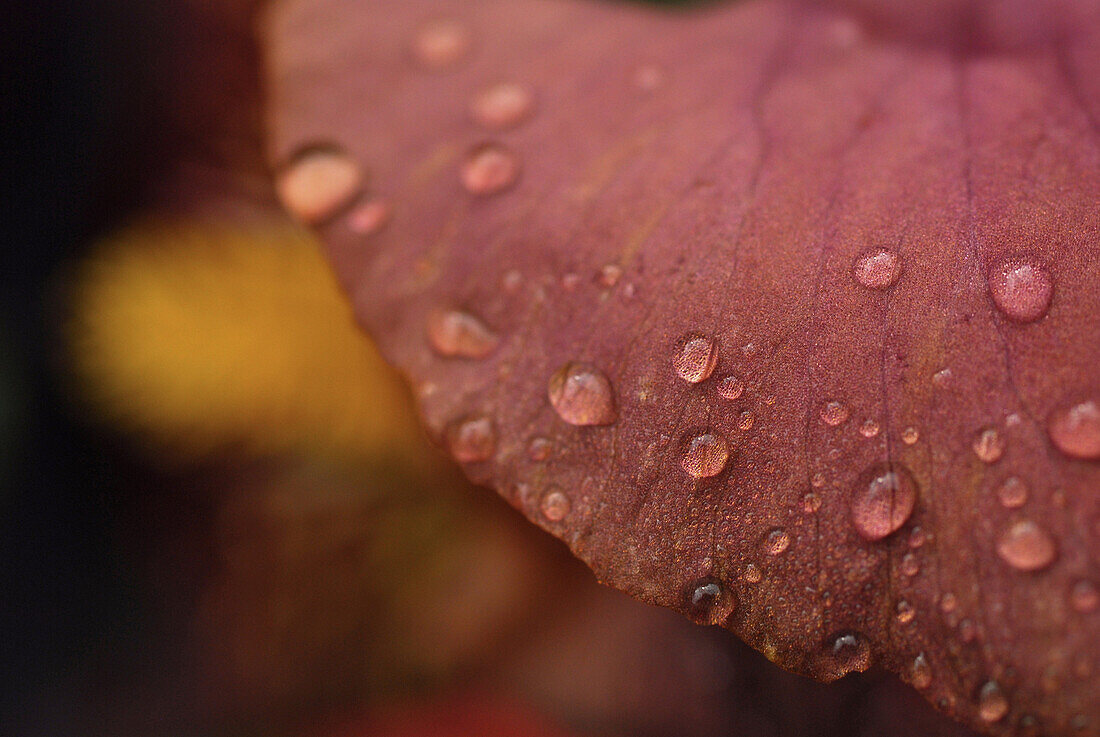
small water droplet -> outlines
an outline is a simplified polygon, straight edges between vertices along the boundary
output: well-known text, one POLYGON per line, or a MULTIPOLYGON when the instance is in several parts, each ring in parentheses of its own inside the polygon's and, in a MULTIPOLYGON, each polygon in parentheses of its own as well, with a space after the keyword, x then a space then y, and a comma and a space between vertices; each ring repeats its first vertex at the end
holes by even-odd
POLYGON ((598 283, 605 288, 610 288, 615 286, 621 278, 623 273, 622 267, 617 264, 607 264, 601 268, 597 278, 598 283))
POLYGON ((570 424, 579 426, 606 425, 614 423, 617 417, 612 387, 606 376, 593 365, 582 362, 568 362, 552 375, 548 384, 548 395, 552 406, 561 419, 570 424))
POLYGON ((429 70, 438 71, 454 65, 467 54, 471 45, 471 36, 465 27, 456 21, 448 19, 438 19, 427 24, 420 28, 413 40, 412 49, 413 56, 419 64, 429 70))
POLYGON ((348 216, 348 227, 355 233, 361 236, 370 236, 380 231, 389 221, 392 215, 392 207, 388 201, 380 198, 373 198, 354 208, 348 216))
POLYGON ((1090 580, 1083 579, 1076 582, 1071 589, 1070 594, 1070 600, 1073 607, 1078 613, 1090 613, 1100 608, 1100 588, 1090 580))
POLYGON ((950 613, 955 611, 958 605, 957 598, 953 593, 947 592, 941 597, 940 606, 941 611, 945 613, 950 613))
POLYGON ((825 403, 821 410, 820 415, 822 421, 827 425, 833 427, 839 426, 847 420, 850 416, 850 410, 845 404, 839 401, 833 400, 825 403))
POLYGON ((1036 261, 1026 258, 1009 258, 996 265, 989 275, 989 282, 992 298, 999 310, 1012 320, 1025 323, 1037 320, 1045 315, 1049 307, 1053 292, 1053 283, 1049 272, 1036 261))
POLYGON ((1004 480, 997 489, 997 495, 1000 502, 1005 508, 1013 509, 1021 507, 1026 503, 1028 496, 1028 489, 1026 484, 1018 477, 1012 476, 1004 480))
POLYGON ((693 620, 700 624, 711 625, 721 624, 732 614, 736 607, 736 599, 730 590, 717 581, 708 578, 689 586, 688 593, 689 611, 693 620))
POLYGON ((739 415, 738 426, 740 430, 745 431, 751 430, 755 423, 755 418, 752 412, 748 411, 744 411, 739 415))
POLYGON ((435 310, 429 316, 427 326, 427 337, 432 348, 441 356, 479 359, 488 356, 497 346, 498 338, 483 322, 469 313, 457 310, 435 310))
POLYGON ((767 535, 764 542, 764 549, 767 554, 774 556, 782 554, 789 548, 791 541, 790 535, 785 530, 777 528, 770 531, 767 535))
POLYGON ((531 114, 534 108, 534 95, 526 86, 512 82, 501 82, 492 85, 477 93, 471 102, 470 113, 475 122, 486 128, 494 130, 503 130, 515 127, 526 120, 531 114))
POLYGON ((932 384, 938 388, 945 388, 950 385, 953 379, 953 373, 950 368, 945 368, 935 373, 932 377, 932 384))
POLYGON ((681 466, 686 473, 696 479, 713 477, 722 472, 726 465, 730 455, 728 442, 723 436, 713 431, 703 430, 690 433, 684 439, 682 450, 681 466))
POLYGON ((814 473, 810 480, 811 486, 815 488, 820 488, 825 485, 826 479, 825 474, 819 471, 814 473))
POLYGON ((503 274, 501 281, 501 287, 503 291, 509 294, 513 294, 517 292, 522 285, 523 277, 521 272, 515 269, 511 269, 503 274))
POLYGON ((528 456, 534 461, 540 462, 549 459, 552 453, 553 446, 550 440, 540 437, 536 437, 529 442, 528 449, 528 456))
POLYGON ((543 495, 540 501, 540 511, 546 519, 552 522, 559 522, 567 516, 571 507, 571 503, 568 497, 561 491, 557 489, 552 489, 543 495))
POLYGON ((871 663, 871 651, 870 644, 863 635, 855 632, 845 632, 833 636, 828 642, 826 653, 826 657, 828 669, 825 680, 834 680, 852 672, 862 672, 867 670, 871 663))
POLYGON ((518 156, 508 149, 498 143, 486 143, 471 149, 462 165, 460 173, 462 184, 469 193, 478 196, 488 196, 504 191, 513 185, 519 177, 521 166, 518 156))
POLYGON ((1100 405, 1092 399, 1070 406, 1059 408, 1051 414, 1048 424, 1048 433, 1055 446, 1063 453, 1071 457, 1086 459, 1100 459, 1100 405))
POLYGON ((868 289, 879 290, 886 290, 895 284, 900 276, 902 269, 900 259, 892 252, 886 249, 876 249, 864 253, 857 260, 853 269, 853 274, 857 282, 868 289))
POLYGON ((675 370, 681 378, 690 383, 699 383, 710 377, 716 366, 718 359, 718 351, 716 342, 712 338, 699 334, 690 334, 679 341, 673 363, 675 370))
POLYGON ((821 496, 815 492, 809 492, 803 496, 803 511, 808 514, 813 514, 820 510, 822 503, 821 496))
POLYGON ((933 678, 932 668, 923 652, 915 657, 910 667, 910 681, 913 686, 919 690, 927 689, 931 685, 933 678))
POLYGON ((1000 687, 995 681, 988 681, 979 689, 978 702, 979 716, 987 723, 997 722, 1006 716, 1009 710, 1009 700, 1000 687))
POLYGON ((877 422, 872 419, 867 419, 860 427, 859 431, 862 436, 869 439, 877 436, 880 432, 880 428, 877 422))
POLYGON ((928 536, 924 529, 919 525, 912 528, 909 535, 908 544, 910 548, 917 549, 923 546, 927 542, 928 536))
POLYGON ((651 92, 659 88, 664 82, 665 76, 663 70, 658 66, 651 64, 647 64, 636 68, 634 75, 634 85, 640 90, 644 92, 651 92))
POLYGON ((916 483, 909 472, 900 465, 876 467, 864 475, 857 484, 851 506, 851 518, 859 534, 867 540, 875 541, 885 538, 905 524, 914 509, 917 495, 916 483))
POLYGON ((487 461, 491 458, 495 450, 496 436, 494 425, 489 418, 481 416, 458 420, 449 426, 446 433, 447 445, 453 457, 458 461, 464 463, 471 463, 487 461))
POLYGON ((919 431, 916 427, 910 426, 902 430, 901 438, 904 444, 909 445, 913 445, 918 442, 920 436, 919 431))
POLYGON ((731 375, 723 378, 718 386, 718 392, 724 398, 730 400, 735 400, 739 398, 743 395, 745 388, 745 383, 741 380, 731 375))
POLYGON ((920 571, 920 564, 919 560, 915 554, 910 551, 903 556, 900 564, 900 568, 903 574, 910 577, 917 575, 920 571))
POLYGON ((898 622, 902 624, 908 624, 914 620, 916 613, 915 609, 907 600, 900 600, 896 607, 896 617, 898 622))
POLYGON ((561 278, 561 287, 567 291, 573 291, 581 284, 581 276, 575 272, 566 272, 561 278))
POLYGON ((762 579, 762 573, 759 567, 754 563, 748 563, 745 567, 742 574, 744 580, 749 583, 759 583, 762 579))
POLYGON ((1004 439, 996 428, 989 427, 981 430, 974 438, 972 445, 975 454, 983 463, 992 464, 999 460, 1003 455, 1005 448, 1005 443, 1004 439))
POLYGON ((1043 528, 1029 520, 1022 520, 1014 523, 1003 533, 997 543, 997 553, 1004 561, 1017 570, 1026 571, 1040 570, 1050 565, 1057 556, 1057 548, 1054 540, 1043 528))
POLYGON ((978 629, 974 621, 968 618, 964 618, 958 623, 958 628, 960 639, 963 643, 969 643, 975 640, 978 634, 978 629))
POLYGON ((291 161, 276 177, 276 191, 284 207, 294 216, 305 223, 316 224, 323 222, 351 203, 361 189, 363 176, 360 167, 349 155, 331 146, 314 146, 302 150, 293 157, 291 161))

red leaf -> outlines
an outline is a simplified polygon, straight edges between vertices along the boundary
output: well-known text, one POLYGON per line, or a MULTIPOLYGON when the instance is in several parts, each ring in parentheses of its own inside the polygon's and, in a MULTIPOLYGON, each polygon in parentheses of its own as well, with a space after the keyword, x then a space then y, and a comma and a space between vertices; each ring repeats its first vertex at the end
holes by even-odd
MULTIPOLYGON (((607 583, 705 622, 721 621, 782 666, 829 680, 877 662, 901 674, 943 709, 989 732, 1095 733, 1100 727, 1097 539, 1100 534, 1100 372, 1100 6, 1090 0, 860 0, 816 4, 763 0, 678 12, 581 0, 375 0, 287 0, 271 14, 268 32, 273 160, 292 178, 313 152, 338 150, 363 171, 362 184, 332 199, 322 227, 334 263, 365 325, 416 385, 427 425, 485 482, 571 546, 607 583)), ((286 203, 317 220, 310 201, 286 203)))

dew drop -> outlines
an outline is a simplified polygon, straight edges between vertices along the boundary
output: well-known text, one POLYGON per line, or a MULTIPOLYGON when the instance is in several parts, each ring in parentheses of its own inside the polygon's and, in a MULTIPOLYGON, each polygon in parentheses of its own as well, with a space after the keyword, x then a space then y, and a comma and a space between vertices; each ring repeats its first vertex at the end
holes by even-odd
POLYGON ((956 611, 958 604, 957 598, 952 592, 947 592, 941 597, 940 608, 943 613, 947 614, 956 611))
POLYGON ((677 373, 681 378, 690 383, 699 383, 710 377, 714 370, 718 360, 717 343, 709 337, 698 334, 693 334, 684 337, 679 341, 676 354, 673 360, 673 364, 677 373))
POLYGON ((551 441, 545 438, 537 437, 530 441, 528 445, 528 455, 531 460, 538 462, 544 461, 550 458, 553 448, 551 441))
POLYGON ((1026 503, 1028 496, 1028 489, 1026 484, 1018 477, 1013 476, 1005 479, 997 489, 997 495, 1000 502, 1005 508, 1013 509, 1021 507, 1026 503))
POLYGON ((862 477, 855 490, 851 508, 851 518, 859 534, 866 539, 872 541, 883 539, 900 528, 910 517, 915 505, 917 494, 916 483, 908 471, 900 466, 877 466, 862 477))
POLYGON ((857 260, 853 269, 853 274, 857 282, 868 289, 879 290, 886 290, 895 284, 900 276, 902 269, 901 263, 895 253, 885 249, 876 249, 864 253, 857 260))
POLYGON ((901 434, 901 438, 904 444, 909 445, 915 445, 919 440, 920 434, 917 428, 910 426, 904 429, 901 434))
POLYGON ((471 38, 467 29, 457 21, 446 19, 439 19, 423 26, 417 33, 413 41, 412 50, 414 57, 419 64, 429 70, 442 70, 459 62, 468 52, 471 45, 471 38))
POLYGON ((463 463, 472 463, 486 461, 491 458, 495 450, 496 434, 492 421, 488 417, 480 416, 461 420, 450 425, 446 433, 447 445, 451 453, 456 460, 463 463))
POLYGON ((688 592, 689 611, 693 620, 700 624, 711 625, 721 624, 732 614, 736 607, 736 600, 732 592, 720 583, 709 578, 698 582, 689 587, 688 592))
POLYGON ((743 395, 745 388, 745 383, 741 380, 731 375, 723 378, 719 384, 718 389, 719 394, 724 398, 730 400, 735 400, 739 398, 743 395))
POLYGON ((908 624, 914 620, 916 613, 915 609, 907 600, 900 600, 896 607, 896 617, 898 622, 902 624, 908 624))
POLYGON ((730 455, 728 442, 723 436, 713 431, 705 430, 691 433, 684 440, 682 450, 681 466, 686 473, 696 479, 713 477, 722 472, 726 465, 730 455))
POLYGON ((815 492, 809 492, 803 496, 803 511, 807 514, 813 514, 820 510, 822 503, 821 496, 815 492))
POLYGON ((759 583, 762 579, 762 573, 759 567, 754 563, 750 563, 745 566, 742 576, 747 583, 759 583))
POLYGON ((488 87, 476 94, 471 103, 470 113, 475 122, 484 127, 495 130, 505 130, 516 126, 525 121, 531 114, 534 108, 534 95, 526 86, 512 82, 501 82, 488 87))
POLYGON ((1051 536, 1037 524, 1029 520, 1022 520, 1014 523, 1003 533, 997 543, 997 553, 1004 561, 1017 570, 1026 571, 1040 570, 1050 565, 1058 555, 1055 542, 1051 536))
POLYGON ((901 559, 900 568, 903 574, 909 577, 917 575, 920 571, 920 562, 916 555, 910 552, 905 554, 901 559))
POLYGON ((571 507, 571 503, 568 497, 561 491, 556 489, 552 489, 542 496, 540 503, 540 511, 546 519, 552 522, 559 522, 567 516, 571 507))
POLYGON ((374 198, 354 208, 348 216, 348 227, 355 233, 361 236, 370 236, 380 231, 389 221, 392 215, 392 207, 388 201, 380 198, 374 198))
POLYGON ((919 525, 912 528, 909 535, 908 544, 911 549, 918 549, 921 547, 927 542, 928 536, 924 529, 919 525))
POLYGON ((1045 315, 1049 307, 1053 292, 1053 283, 1049 272, 1041 265, 1033 260, 1025 258, 1012 258, 1001 261, 992 271, 989 277, 991 296, 998 309, 1012 320, 1025 323, 1037 320, 1045 315))
POLYGON ((512 269, 503 274, 501 280, 501 287, 504 292, 510 294, 515 294, 522 285, 523 279, 522 272, 512 269))
POLYGON ((1080 613, 1090 613, 1097 610, 1100 605, 1100 589, 1090 580, 1083 579, 1076 582, 1071 589, 1070 594, 1070 601, 1074 609, 1080 613))
POLYGON ((790 535, 785 530, 777 528, 770 531, 766 537, 764 543, 764 550, 769 555, 776 556, 781 554, 789 548, 791 541, 790 535))
POLYGON ((610 288, 615 286, 621 278, 623 273, 622 267, 617 264, 607 264, 601 268, 597 278, 598 283, 605 288, 610 288))
POLYGON ((740 430, 745 431, 751 430, 755 423, 755 418, 752 412, 748 411, 744 411, 739 415, 738 426, 740 430))
POLYGON ((519 177, 521 166, 518 156, 500 144, 492 143, 485 143, 471 150, 462 165, 460 173, 462 184, 469 193, 478 196, 488 196, 504 191, 513 185, 519 177))
POLYGON ((591 364, 580 362, 568 362, 552 375, 548 384, 548 397, 556 413, 567 423, 578 426, 607 425, 614 423, 617 418, 613 392, 610 382, 602 372, 591 364))
POLYGON ((436 310, 429 315, 427 326, 427 335, 431 348, 441 356, 478 359, 488 356, 497 346, 498 338, 483 322, 469 313, 457 310, 436 310))
POLYGON ((988 681, 980 688, 978 698, 979 715, 984 722, 993 723, 1002 719, 1007 715, 1009 708, 1008 698, 998 684, 994 681, 988 681))
POLYGON ((846 632, 835 635, 831 638, 827 646, 826 657, 828 668, 826 680, 834 680, 852 672, 862 672, 867 670, 871 663, 871 651, 870 644, 863 635, 855 632, 846 632))
POLYGON ((1051 414, 1048 424, 1048 433, 1055 446, 1063 453, 1071 457, 1085 459, 1100 459, 1100 405, 1091 399, 1074 405, 1057 409, 1051 414))
POLYGON ((846 405, 839 401, 834 400, 825 403, 821 410, 820 415, 822 421, 827 425, 833 427, 839 426, 847 420, 850 416, 850 410, 846 405))
POLYGON ((280 201, 291 214, 305 223, 317 224, 330 218, 350 203, 358 194, 362 185, 362 173, 357 163, 348 155, 337 148, 316 146, 305 149, 295 155, 290 163, 276 176, 276 190, 280 201))
POLYGON ((980 431, 975 437, 972 444, 972 448, 976 456, 984 463, 991 464, 999 460, 1003 455, 1005 448, 1005 441, 997 429, 990 427, 980 431))
POLYGON ((932 668, 923 652, 915 657, 910 667, 910 680, 913 686, 919 690, 927 689, 931 685, 933 678, 932 668))
POLYGON ((872 419, 867 419, 860 427, 859 431, 862 436, 869 439, 877 436, 880 432, 880 428, 877 422, 872 419))

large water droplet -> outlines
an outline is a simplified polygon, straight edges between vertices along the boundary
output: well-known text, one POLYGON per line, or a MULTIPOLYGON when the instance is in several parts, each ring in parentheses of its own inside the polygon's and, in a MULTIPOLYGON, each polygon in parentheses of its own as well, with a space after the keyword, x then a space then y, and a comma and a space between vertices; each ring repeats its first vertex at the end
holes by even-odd
POLYGON ((1003 533, 997 543, 997 553, 1004 561, 1017 570, 1026 571, 1040 570, 1050 565, 1057 556, 1057 549, 1054 539, 1042 528, 1031 520, 1022 520, 1014 523, 1003 533))
POLYGON ((1091 459, 1100 459, 1100 405, 1095 401, 1090 399, 1073 405, 1060 408, 1054 411, 1049 418, 1048 431, 1053 444, 1063 453, 1074 458, 1091 459))
POLYGON ((861 536, 872 541, 883 539, 900 528, 908 520, 914 508, 917 495, 916 483, 909 472, 901 466, 877 466, 862 477, 858 483, 853 496, 851 508, 852 521, 861 536))
POLYGON ((427 324, 427 334, 431 347, 441 356, 479 359, 488 356, 498 345, 498 338, 483 322, 469 313, 457 310, 437 310, 430 313, 427 324))
POLYGON ((1076 582, 1072 587, 1070 593, 1070 601, 1074 609, 1081 613, 1090 613, 1100 608, 1100 588, 1090 580, 1083 579, 1076 582))
POLYGON ((1032 322, 1044 316, 1049 308, 1053 292, 1053 283, 1049 273, 1039 262, 1026 258, 1011 258, 1002 261, 994 267, 989 276, 990 291, 995 304, 1001 312, 1011 319, 1020 322, 1032 322))
POLYGON ((990 723, 997 722, 1006 716, 1009 710, 1009 700, 997 682, 991 680, 987 682, 979 689, 978 702, 979 715, 983 721, 990 723))
POLYGON ((276 177, 276 191, 284 207, 299 220, 312 224, 323 222, 351 203, 362 187, 362 172, 358 165, 349 155, 335 148, 318 146, 302 150, 292 160, 276 177))
POLYGON ((933 678, 932 668, 923 652, 915 657, 910 667, 910 681, 914 687, 920 690, 926 689, 931 685, 933 678))
POLYGON ((684 471, 694 478, 707 478, 715 476, 723 471, 726 465, 730 454, 728 442, 720 433, 708 430, 690 432, 683 440, 681 464, 684 471))
POLYGON ((460 462, 467 463, 472 463, 485 461, 491 458, 495 450, 496 436, 494 425, 488 417, 478 416, 461 420, 451 424, 447 429, 446 434, 447 445, 454 458, 460 462))
POLYGON ((716 366, 718 359, 718 353, 717 344, 712 338, 698 334, 693 334, 684 337, 679 341, 673 363, 675 370, 681 378, 690 383, 699 383, 710 377, 716 366))
POLYGON ((552 489, 543 495, 540 501, 540 511, 546 519, 552 522, 559 522, 565 518, 570 511, 571 505, 569 498, 561 491, 557 489, 552 489))
POLYGON ((548 395, 552 406, 561 419, 570 424, 581 426, 613 424, 617 418, 612 387, 606 376, 593 365, 582 362, 568 362, 552 375, 548 384, 548 395))
POLYGON ((765 552, 769 555, 775 556, 783 553, 789 548, 791 541, 789 533, 782 529, 777 528, 770 531, 765 538, 764 545, 765 552))
POLYGON ((413 56, 420 65, 430 70, 442 70, 459 62, 468 52, 471 45, 471 36, 466 27, 456 21, 448 19, 438 19, 427 24, 420 28, 413 40, 412 49, 413 56))
POLYGON ((974 438, 972 445, 975 455, 984 463, 991 464, 999 460, 1003 455, 1005 448, 1005 440, 996 428, 989 427, 981 430, 974 438))
POLYGON ((845 404, 839 401, 833 400, 825 403, 821 410, 820 415, 821 419, 826 425, 834 427, 844 423, 850 416, 850 410, 845 404))
POLYGON ((461 181, 466 190, 474 195, 485 196, 498 193, 511 187, 519 177, 521 166, 518 156, 500 144, 486 143, 475 148, 469 152, 461 168, 461 181))
POLYGON ((1021 507, 1026 503, 1028 496, 1028 489, 1026 484, 1018 477, 1013 476, 1005 479, 997 489, 997 496, 1003 507, 1012 509, 1021 507))
POLYGON ((734 376, 726 376, 720 382, 718 388, 719 395, 728 400, 735 400, 739 398, 743 395, 745 388, 745 383, 740 379, 734 376))
POLYGON ((716 580, 708 578, 691 585, 688 589, 688 596, 689 612, 693 620, 700 624, 711 625, 722 624, 732 614, 736 607, 736 600, 732 592, 716 580))
POLYGON ((827 643, 826 652, 826 663, 829 669, 825 675, 827 680, 834 680, 852 672, 862 672, 867 670, 871 663, 871 651, 870 644, 862 634, 855 632, 844 632, 833 636, 827 643))
POLYGON ((886 249, 876 249, 864 253, 857 260, 853 268, 853 274, 857 282, 867 288, 875 290, 884 290, 894 285, 900 276, 902 269, 900 260, 893 252, 886 249))
POLYGON ((470 115, 479 125, 496 130, 503 130, 517 126, 529 117, 534 108, 534 96, 528 88, 520 84, 509 82, 501 82, 485 88, 474 97, 470 107, 470 115))

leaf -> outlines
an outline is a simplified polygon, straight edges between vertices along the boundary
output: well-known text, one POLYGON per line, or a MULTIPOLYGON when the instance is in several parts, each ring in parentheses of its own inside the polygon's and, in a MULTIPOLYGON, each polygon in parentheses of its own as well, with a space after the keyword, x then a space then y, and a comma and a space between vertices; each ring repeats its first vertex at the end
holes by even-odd
POLYGON ((764 0, 681 11, 580 0, 286 1, 272 10, 266 28, 272 158, 286 206, 317 224, 358 316, 416 387, 426 425, 468 470, 565 542, 607 583, 640 598, 731 629, 780 665, 827 681, 877 663, 900 674, 943 710, 990 733, 1089 734, 1100 728, 1097 538, 1100 534, 1100 340, 1100 10, 1088 0, 1017 2, 861 0, 817 4, 764 0))

